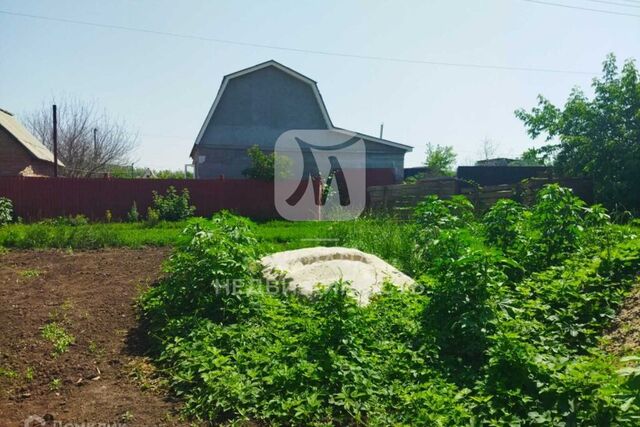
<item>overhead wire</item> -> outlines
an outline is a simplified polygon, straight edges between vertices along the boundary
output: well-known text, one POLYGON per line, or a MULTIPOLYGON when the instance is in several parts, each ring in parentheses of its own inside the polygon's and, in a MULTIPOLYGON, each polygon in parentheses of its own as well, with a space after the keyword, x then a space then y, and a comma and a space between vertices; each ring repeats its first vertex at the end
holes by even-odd
POLYGON ((1 15, 78 25, 148 34, 231 45, 268 49, 289 52, 357 59, 388 62, 418 64, 438 66, 510 71, 570 74, 593 75, 598 73, 594 71, 572 70, 542 67, 531 67, 460 62, 451 62, 417 59, 359 54, 282 46, 249 42, 203 36, 194 34, 180 33, 128 26, 79 20, 9 11, 5 10, 0 10, 1 15))

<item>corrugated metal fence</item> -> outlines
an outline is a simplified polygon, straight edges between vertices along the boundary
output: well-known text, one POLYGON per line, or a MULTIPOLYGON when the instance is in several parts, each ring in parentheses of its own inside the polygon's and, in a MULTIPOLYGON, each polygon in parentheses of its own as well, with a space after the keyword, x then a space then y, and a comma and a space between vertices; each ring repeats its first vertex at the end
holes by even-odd
POLYGON ((181 192, 184 187, 189 190, 192 204, 196 206, 196 215, 209 216, 218 211, 226 209, 242 215, 258 219, 278 218, 274 203, 273 183, 253 180, 191 180, 169 179, 52 178, 16 177, 0 177, 0 197, 8 197, 13 201, 15 214, 27 221, 31 221, 52 217, 82 214, 92 219, 104 219, 106 211, 110 210, 114 219, 124 218, 135 200, 140 215, 145 215, 147 208, 152 202, 152 190, 163 194, 171 185, 181 192))

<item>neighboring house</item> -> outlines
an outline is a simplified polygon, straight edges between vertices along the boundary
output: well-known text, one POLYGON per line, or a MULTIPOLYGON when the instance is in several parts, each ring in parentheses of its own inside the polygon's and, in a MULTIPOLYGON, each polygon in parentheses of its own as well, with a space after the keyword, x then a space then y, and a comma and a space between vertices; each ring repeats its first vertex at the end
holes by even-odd
MULTIPOLYGON (((53 154, 16 119, 10 112, 0 109, 0 176, 53 176, 53 164, 54 158, 53 154)), ((58 160, 58 164, 61 169, 64 165, 58 160)))
MULTIPOLYGON (((324 129, 347 135, 351 132, 333 126, 315 81, 272 60, 225 76, 214 102, 198 135, 190 155, 193 160, 196 178, 223 178, 240 179, 245 178, 242 172, 252 164, 246 150, 257 144, 265 153, 273 152, 275 142, 282 133, 292 129, 324 129)), ((370 183, 382 184, 402 181, 404 175, 404 156, 412 147, 352 131, 365 142, 367 177, 370 183)))

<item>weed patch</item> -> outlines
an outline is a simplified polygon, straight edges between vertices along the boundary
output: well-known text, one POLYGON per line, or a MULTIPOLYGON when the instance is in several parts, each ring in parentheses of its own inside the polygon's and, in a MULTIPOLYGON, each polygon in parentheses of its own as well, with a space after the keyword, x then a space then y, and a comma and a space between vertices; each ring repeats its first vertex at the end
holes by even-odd
POLYGON ((42 337, 52 343, 54 351, 54 355, 59 355, 67 351, 68 347, 75 342, 75 337, 67 332, 61 324, 55 322, 51 322, 44 326, 41 333, 42 337))

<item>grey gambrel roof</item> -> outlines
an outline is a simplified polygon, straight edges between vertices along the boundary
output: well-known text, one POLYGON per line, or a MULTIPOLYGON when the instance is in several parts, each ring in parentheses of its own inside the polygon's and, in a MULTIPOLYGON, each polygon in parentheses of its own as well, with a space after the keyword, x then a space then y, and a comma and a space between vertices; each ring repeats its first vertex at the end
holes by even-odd
POLYGON ((194 149, 198 146, 220 101, 229 81, 230 80, 269 67, 273 67, 306 83, 311 87, 321 111, 328 129, 340 133, 344 132, 357 135, 364 139, 385 145, 401 149, 407 152, 413 151, 413 147, 388 140, 359 133, 340 128, 334 126, 329 116, 328 112, 318 88, 316 81, 290 68, 285 66, 274 60, 270 60, 224 76, 223 80, 216 97, 200 130, 198 134, 190 155, 193 156, 194 149))
MULTIPOLYGON (((12 113, 2 109, 0 109, 0 126, 9 132, 31 155, 40 160, 52 163, 54 162, 54 157, 52 152, 48 149, 15 118, 12 113)), ((58 159, 58 165, 64 167, 64 164, 58 159)))

